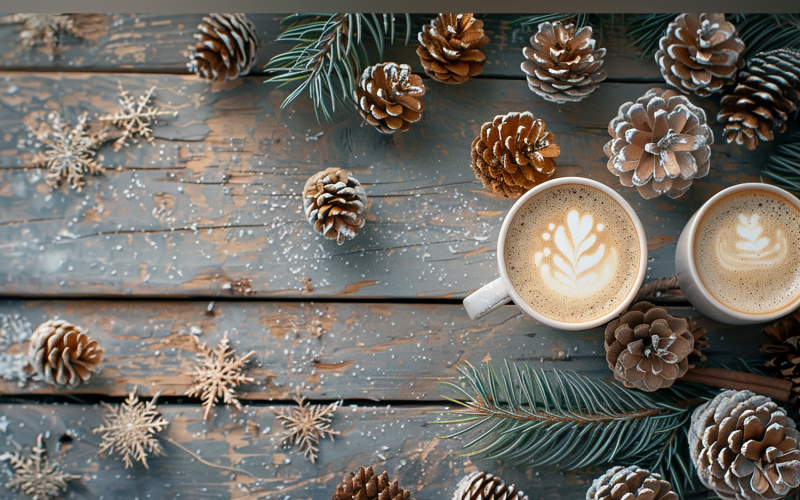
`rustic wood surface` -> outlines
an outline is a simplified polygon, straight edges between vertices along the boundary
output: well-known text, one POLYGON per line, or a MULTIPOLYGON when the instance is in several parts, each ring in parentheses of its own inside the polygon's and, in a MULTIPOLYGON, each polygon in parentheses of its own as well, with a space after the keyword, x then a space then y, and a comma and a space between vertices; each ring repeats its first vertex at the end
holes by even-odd
MULTIPOLYGON (((112 15, 88 41, 68 39, 55 58, 42 48, 23 49, 17 25, 0 25, 0 340, 0 455, 29 449, 40 432, 48 435, 51 456, 61 459, 67 471, 80 476, 60 498, 81 500, 178 499, 328 499, 345 473, 370 464, 401 482, 419 500, 450 498, 461 475, 480 468, 501 477, 538 499, 580 499, 600 469, 565 473, 453 456, 459 441, 438 440, 449 428, 433 424, 447 407, 439 381, 459 382, 458 367, 468 362, 525 362, 540 368, 571 369, 595 378, 611 378, 604 358, 602 329, 561 333, 525 317, 513 306, 503 307, 479 321, 469 321, 459 299, 497 276, 495 245, 502 218, 513 202, 487 194, 469 167, 469 148, 482 123, 498 114, 529 110, 546 121, 562 149, 557 176, 589 176, 614 188, 634 206, 648 234, 648 280, 673 275, 676 237, 692 213, 715 192, 739 182, 756 181, 769 148, 750 153, 725 143, 715 119, 719 99, 691 99, 707 111, 717 137, 710 176, 697 180, 684 198, 644 200, 608 172, 602 146, 608 139, 607 127, 620 105, 663 83, 654 61, 640 58, 619 26, 605 32, 607 81, 587 101, 560 106, 547 103, 529 91, 519 65, 531 30, 513 26, 514 16, 487 16, 487 63, 482 76, 457 87, 428 83, 425 115, 407 133, 386 137, 363 125, 357 114, 340 111, 333 123, 319 123, 305 96, 284 110, 279 107, 289 91, 266 84, 258 72, 234 82, 210 85, 186 73, 186 51, 201 15, 112 15), (106 170, 80 193, 48 189, 31 160, 36 147, 26 128, 39 113, 59 112, 72 120, 84 111, 96 116, 116 110, 119 83, 136 96, 156 85, 157 104, 178 114, 159 120, 153 145, 145 143, 114 152, 109 144, 100 151, 106 170), (54 316, 84 327, 105 347, 103 371, 77 390, 56 390, 33 377, 25 365, 30 331, 54 316), (125 470, 121 461, 98 453, 99 437, 90 432, 102 422, 101 401, 117 403, 135 387, 144 398, 163 390, 161 409, 170 426, 161 439, 168 456, 152 459, 149 474, 140 467, 125 470), (364 185, 370 198, 367 224, 355 240, 339 246, 316 235, 301 214, 299 192, 308 176, 330 166, 347 167, 364 185), (204 423, 199 402, 185 397, 200 340, 214 346, 227 333, 237 354, 256 351, 248 372, 256 381, 239 388, 243 411, 218 406, 204 423), (299 392, 315 402, 344 401, 332 424, 343 435, 322 443, 317 465, 281 445, 284 430, 273 414, 299 392)), ((733 327, 703 318, 678 297, 670 298, 671 313, 696 319, 708 329, 710 361, 724 363, 755 356, 762 339, 759 326, 733 327)), ((292 44, 274 42, 283 15, 252 15, 264 41, 258 67, 292 44)), ((414 33, 410 44, 389 46, 386 58, 419 67, 414 33)), ((0 485, 6 483, 10 468, 0 461, 0 485)), ((0 498, 24 498, 1 486, 0 498)), ((414 16, 416 28, 427 16, 414 16)))

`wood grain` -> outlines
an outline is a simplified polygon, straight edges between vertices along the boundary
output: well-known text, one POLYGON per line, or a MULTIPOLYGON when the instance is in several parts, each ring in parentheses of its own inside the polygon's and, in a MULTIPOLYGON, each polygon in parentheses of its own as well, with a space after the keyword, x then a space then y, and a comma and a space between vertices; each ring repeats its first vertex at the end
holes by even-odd
MULTIPOLYGON (((255 77, 211 88, 191 77, 156 75, 6 73, 0 83, 0 279, 6 294, 58 296, 104 296, 281 297, 459 298, 496 277, 495 246, 500 224, 512 201, 490 196, 475 179, 469 164, 470 145, 485 120, 512 111, 529 110, 546 121, 562 150, 557 176, 574 175, 593 178, 619 191, 641 216, 650 245, 649 280, 674 274, 674 246, 684 223, 701 204, 719 190, 739 182, 755 181, 769 150, 745 152, 737 146, 715 144, 710 175, 697 181, 683 198, 643 200, 633 188, 623 188, 606 167, 607 124, 622 103, 639 98, 650 85, 607 83, 585 101, 556 107, 532 96, 524 82, 486 79, 457 86, 442 86, 424 96, 429 106, 422 120, 406 133, 387 137, 362 124, 357 114, 337 123, 318 123, 308 102, 300 101, 289 109, 279 109, 285 93, 268 89, 255 77), (52 191, 41 181, 42 170, 28 168, 34 148, 22 123, 43 110, 59 110, 71 117, 82 111, 99 114, 115 110, 118 81, 135 95, 157 85, 157 99, 166 109, 180 112, 156 127, 154 145, 140 144, 114 153, 108 145, 100 151, 109 170, 81 193, 52 191), (370 200, 366 225, 357 238, 339 247, 315 234, 301 213, 300 190, 309 175, 333 165, 347 168, 364 184, 370 200)), ((707 99, 699 102, 714 120, 716 103, 707 99)))
MULTIPOLYGON (((216 302, 209 313, 209 302, 188 301, 0 301, 0 311, 14 311, 23 316, 17 324, 29 324, 28 331, 49 318, 58 317, 83 327, 106 349, 103 371, 77 390, 58 390, 33 380, 21 387, 18 380, 0 380, 0 393, 21 395, 38 394, 90 394, 123 397, 136 385, 140 394, 151 396, 160 390, 167 396, 183 396, 192 381, 186 373, 192 370, 198 350, 194 337, 214 347, 226 332, 239 356, 253 350, 257 352, 248 374, 257 381, 239 388, 242 400, 289 400, 298 389, 311 398, 386 401, 398 400, 440 402, 443 391, 437 382, 461 380, 457 368, 465 362, 526 362, 538 367, 574 370, 596 378, 612 378, 605 359, 603 327, 575 333, 555 330, 523 316, 515 306, 506 306, 478 321, 470 320, 460 305, 442 305, 275 302, 216 302)), ((713 363, 729 363, 739 358, 754 358, 763 339, 757 326, 735 327, 700 319, 707 326, 711 348, 706 352, 713 363)), ((27 345, 22 340, 5 348, 6 354, 25 353, 27 345)), ((698 316, 691 308, 669 307, 672 314, 683 317, 698 316)))
MULTIPOLYGON (((194 44, 194 34, 203 14, 111 14, 105 31, 87 42, 67 37, 58 54, 51 59, 49 51, 42 47, 30 49, 23 46, 19 34, 22 29, 19 25, 0 25, 0 67, 17 70, 122 72, 187 74, 188 46, 194 44)), ((524 59, 522 48, 528 44, 532 29, 519 27, 511 21, 520 17, 513 15, 484 15, 485 30, 491 41, 485 49, 487 60, 481 78, 499 77, 525 79, 519 65, 524 59)), ((657 66, 652 58, 643 59, 624 34, 622 24, 607 27, 599 45, 608 49, 604 65, 610 79, 614 81, 663 82, 657 66)), ((280 30, 281 14, 248 14, 261 35, 262 45, 253 72, 254 76, 275 55, 290 50, 294 42, 275 42, 280 30)), ((393 44, 388 43, 384 60, 410 64, 415 71, 423 73, 416 51, 417 35, 423 25, 437 14, 412 16, 412 31, 408 45, 404 45, 405 29, 404 22, 398 23, 399 39, 393 44)), ((378 61, 377 55, 373 50, 370 59, 373 63, 378 61)))

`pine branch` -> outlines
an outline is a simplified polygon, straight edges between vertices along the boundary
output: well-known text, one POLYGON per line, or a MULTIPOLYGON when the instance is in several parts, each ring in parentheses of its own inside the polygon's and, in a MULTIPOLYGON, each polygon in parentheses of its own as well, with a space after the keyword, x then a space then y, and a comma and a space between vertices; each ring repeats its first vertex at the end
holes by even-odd
POLYGON ((590 379, 569 371, 539 372, 527 365, 502 368, 499 373, 486 363, 478 369, 470 365, 459 369, 466 378, 467 390, 450 383, 444 384, 465 399, 445 398, 459 406, 451 411, 457 418, 441 423, 456 424, 461 428, 445 437, 465 436, 471 439, 458 451, 459 456, 474 456, 490 459, 504 459, 531 466, 554 465, 566 470, 613 463, 633 463, 678 468, 677 454, 668 450, 678 448, 671 440, 675 430, 683 428, 690 418, 690 406, 707 398, 690 398, 691 394, 678 389, 648 393, 626 390, 615 384, 590 379))
MULTIPOLYGON (((396 33, 394 14, 331 13, 327 14, 292 14, 281 22, 288 27, 275 41, 293 41, 297 44, 290 50, 274 57, 265 65, 264 71, 271 75, 267 81, 283 85, 300 82, 282 104, 282 108, 287 106, 306 90, 312 100, 318 120, 320 111, 329 121, 336 108, 336 101, 354 102, 355 87, 364 68, 369 64, 365 39, 367 34, 373 39, 379 59, 383 59, 384 44, 386 37, 392 44, 396 33)), ((407 43, 411 33, 410 14, 405 14, 407 43)))
POLYGON ((769 158, 766 167, 762 169, 762 175, 774 181, 785 189, 800 196, 800 131, 791 136, 787 142, 776 147, 774 151, 769 158))
POLYGON ((746 49, 743 58, 748 59, 759 52, 775 50, 781 48, 800 48, 800 14, 734 14, 729 16, 730 21, 734 23, 740 36, 746 45, 746 49))

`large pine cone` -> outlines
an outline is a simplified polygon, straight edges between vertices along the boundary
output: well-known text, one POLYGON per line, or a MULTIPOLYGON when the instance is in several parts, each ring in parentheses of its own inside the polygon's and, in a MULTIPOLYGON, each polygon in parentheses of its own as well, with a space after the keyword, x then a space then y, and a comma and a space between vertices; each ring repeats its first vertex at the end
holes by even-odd
POLYGON ((721 109, 717 116, 718 122, 725 125, 725 132, 728 143, 735 142, 749 149, 755 149, 759 141, 772 141, 775 132, 781 133, 785 131, 787 119, 797 110, 800 100, 800 51, 791 49, 778 49, 772 51, 759 53, 748 60, 746 68, 739 72, 735 88, 721 98, 721 109))
POLYGON ((559 103, 581 101, 599 87, 599 83, 606 79, 607 73, 601 69, 606 52, 605 48, 595 49, 596 41, 592 36, 592 28, 586 25, 576 31, 574 24, 564 25, 560 22, 553 23, 545 22, 539 25, 537 33, 532 36, 530 40, 532 47, 522 49, 526 59, 520 66, 526 74, 530 90, 549 101, 559 103))
POLYGON ((366 68, 355 90, 359 111, 366 122, 376 127, 380 132, 389 134, 398 131, 407 131, 411 123, 418 121, 425 108, 421 98, 425 93, 426 89, 420 76, 412 73, 409 65, 388 62, 378 64, 366 68))
POLYGON ((308 179, 305 185, 303 195, 303 205, 306 216, 309 222, 314 225, 315 230, 326 238, 335 239, 340 246, 346 240, 353 239, 357 234, 359 229, 364 226, 365 220, 362 214, 366 206, 367 198, 365 191, 359 181, 343 170, 336 168, 329 168, 324 171, 319 172, 308 179))
POLYGON ((609 368, 613 370, 615 378, 628 387, 633 387, 649 392, 662 388, 670 387, 676 379, 686 374, 689 367, 688 357, 694 350, 694 337, 688 328, 688 323, 685 319, 672 317, 663 307, 657 307, 648 302, 639 302, 631 307, 628 312, 608 324, 605 331, 605 343, 606 357, 609 368))
POLYGON ((480 471, 476 471, 464 476, 459 482, 452 500, 528 500, 528 496, 521 491, 516 490, 514 485, 507 486, 501 479, 480 471))
POLYGON ((553 132, 545 132, 545 124, 543 120, 534 118, 530 112, 514 113, 496 116, 493 121, 484 123, 479 136, 472 142, 472 167, 478 179, 482 181, 485 188, 508 197, 519 197, 538 183, 542 182, 554 174, 556 165, 553 159, 560 155, 560 148, 555 144, 553 132))
POLYGON ((241 76, 248 74, 255 63, 260 45, 260 41, 257 30, 244 14, 238 13, 213 13, 205 17, 198 27, 199 32, 194 35, 197 40, 194 47, 190 47, 190 61, 188 65, 190 71, 207 80, 216 81, 233 80, 241 76))
POLYGON ((686 93, 693 92, 700 96, 706 96, 719 91, 726 85, 732 84, 736 71, 745 64, 741 56, 745 48, 743 41, 738 37, 735 27, 725 19, 725 15, 720 13, 689 13, 680 15, 669 24, 665 35, 659 41, 660 49, 656 52, 655 57, 665 81, 686 93))
POLYGON ((75 387, 90 380, 92 373, 100 373, 103 356, 103 350, 95 339, 90 338, 82 329, 63 320, 50 320, 40 325, 33 333, 29 347, 29 361, 36 372, 48 383, 53 385, 75 387))
POLYGON ((451 84, 459 84, 481 73, 486 58, 481 49, 489 43, 489 38, 484 34, 482 21, 474 18, 472 13, 443 13, 422 28, 418 38, 420 44, 417 48, 417 53, 426 74, 436 81, 451 84))
POLYGON ((769 370, 773 372, 775 377, 792 381, 792 401, 796 401, 800 395, 800 309, 772 325, 766 326, 762 330, 769 339, 761 346, 760 350, 773 356, 765 365, 769 370))
POLYGON ((411 500, 411 492, 400 487, 397 481, 390 482, 385 471, 380 476, 376 476, 373 471, 372 467, 360 467, 357 473, 351 473, 343 479, 342 483, 337 486, 334 494, 331 500, 411 500))
POLYGON ((678 495, 673 491, 670 483, 661 479, 660 475, 635 466, 624 467, 620 466, 615 466, 598 478, 594 480, 586 495, 586 500, 679 500, 678 495))
POLYGON ((746 500, 777 499, 787 497, 800 486, 800 433, 796 429, 796 424, 772 400, 749 391, 729 391, 721 392, 712 400, 698 407, 693 413, 689 435, 690 452, 702 483, 724 500, 746 500))
POLYGON ((618 115, 609 124, 608 131, 612 138, 603 148, 609 159, 607 166, 610 172, 618 176, 624 186, 635 186, 643 197, 649 199, 665 193, 671 198, 679 198, 690 187, 693 179, 706 176, 709 170, 711 151, 710 145, 714 142, 713 132, 707 124, 705 112, 700 108, 695 106, 685 97, 672 90, 653 88, 635 102, 624 103, 619 109, 618 115))

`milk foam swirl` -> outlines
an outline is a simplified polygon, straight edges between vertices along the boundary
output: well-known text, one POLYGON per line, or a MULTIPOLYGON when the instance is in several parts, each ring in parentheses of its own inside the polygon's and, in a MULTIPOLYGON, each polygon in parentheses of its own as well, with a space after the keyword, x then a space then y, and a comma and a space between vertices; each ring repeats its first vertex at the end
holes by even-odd
POLYGON ((786 238, 781 229, 776 229, 773 238, 763 235, 763 228, 760 222, 760 215, 753 213, 749 218, 741 212, 738 216, 739 223, 736 227, 736 235, 728 230, 722 230, 718 233, 715 246, 720 265, 730 271, 748 271, 781 264, 786 260, 788 252, 788 244, 786 238))

